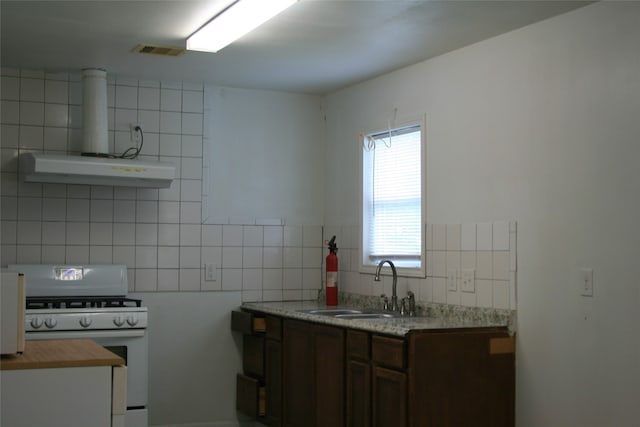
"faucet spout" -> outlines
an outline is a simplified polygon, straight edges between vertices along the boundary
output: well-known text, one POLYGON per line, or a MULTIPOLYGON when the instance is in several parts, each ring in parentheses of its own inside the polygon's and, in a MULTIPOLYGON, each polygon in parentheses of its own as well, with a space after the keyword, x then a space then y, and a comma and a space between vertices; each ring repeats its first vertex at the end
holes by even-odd
POLYGON ((374 281, 380 281, 380 272, 382 267, 386 262, 391 267, 392 273, 392 292, 390 308, 391 311, 397 312, 401 309, 398 304, 397 293, 397 271, 395 266, 391 260, 386 259, 379 262, 377 266, 374 281))

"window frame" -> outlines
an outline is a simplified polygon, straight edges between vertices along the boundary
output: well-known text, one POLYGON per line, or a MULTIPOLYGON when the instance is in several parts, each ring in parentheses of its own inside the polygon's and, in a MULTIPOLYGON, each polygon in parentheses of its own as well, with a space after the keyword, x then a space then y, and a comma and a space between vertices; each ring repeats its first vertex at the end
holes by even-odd
MULTIPOLYGON (((359 232, 358 261, 360 273, 374 274, 378 263, 370 261, 369 256, 365 249, 365 240, 367 233, 365 229, 366 223, 364 216, 365 189, 366 179, 364 175, 365 167, 365 139, 369 136, 414 126, 420 126, 420 134, 421 199, 420 203, 421 207, 420 248, 420 267, 407 267, 396 265, 398 276, 422 278, 426 278, 426 231, 427 217, 426 212, 427 202, 426 156, 427 140, 426 115, 395 122, 392 125, 360 133, 359 162, 359 232)), ((394 261, 393 257, 389 258, 394 261)))

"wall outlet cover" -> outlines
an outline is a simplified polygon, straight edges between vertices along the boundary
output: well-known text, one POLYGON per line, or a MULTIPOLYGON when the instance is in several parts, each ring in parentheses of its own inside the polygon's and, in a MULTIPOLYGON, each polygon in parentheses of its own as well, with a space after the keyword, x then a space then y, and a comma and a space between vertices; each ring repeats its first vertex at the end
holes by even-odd
POLYGON ((457 291, 457 287, 458 271, 457 269, 449 269, 447 272, 447 290, 450 291, 457 291))
POLYGON ((461 284, 461 290, 464 292, 475 293, 475 269, 461 269, 461 276, 460 280, 461 284))

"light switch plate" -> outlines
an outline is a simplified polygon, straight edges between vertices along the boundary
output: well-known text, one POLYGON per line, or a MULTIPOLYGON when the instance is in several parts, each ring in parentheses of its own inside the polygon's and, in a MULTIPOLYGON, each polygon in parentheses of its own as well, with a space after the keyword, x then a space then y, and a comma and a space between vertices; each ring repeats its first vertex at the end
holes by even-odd
POLYGON ((447 272, 447 290, 450 291, 456 291, 457 289, 457 284, 458 270, 456 269, 449 269, 447 272))
POLYGON ((475 269, 461 269, 461 290, 464 292, 475 293, 475 269))
POLYGON ((217 273, 217 265, 212 263, 206 263, 205 266, 205 281, 216 281, 217 273))
POLYGON ((593 297, 594 288, 593 275, 594 277, 593 268, 582 268, 581 271, 581 295, 584 296, 593 297))

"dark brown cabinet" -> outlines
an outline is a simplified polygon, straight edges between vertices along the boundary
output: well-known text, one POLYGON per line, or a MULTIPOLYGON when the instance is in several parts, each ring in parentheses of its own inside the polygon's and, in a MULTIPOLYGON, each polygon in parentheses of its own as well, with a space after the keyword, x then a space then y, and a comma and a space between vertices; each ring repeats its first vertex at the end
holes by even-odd
POLYGON ((278 427, 282 425, 282 360, 283 360, 281 339, 282 335, 282 322, 280 318, 270 316, 266 318, 265 363, 265 423, 270 426, 278 427))
POLYGON ((372 425, 376 427, 405 427, 407 424, 407 375, 406 373, 377 366, 374 366, 372 402, 372 425))
POLYGON ((407 376, 406 369, 407 365, 406 348, 406 343, 404 339, 373 335, 371 339, 371 356, 373 372, 372 401, 372 427, 407 427, 407 376))
POLYGON ((472 331, 467 331, 415 334, 409 336, 409 357, 412 373, 409 387, 410 427, 435 426, 451 427, 471 425, 482 427, 509 427, 515 425, 515 356, 514 339, 503 331, 472 331))
POLYGON ((344 330, 340 328, 289 319, 284 319, 283 356, 283 381, 284 427, 340 427, 344 425, 344 372, 345 368, 344 347, 344 330))
POLYGON ((413 331, 404 337, 382 335, 378 333, 267 315, 256 321, 258 314, 240 312, 249 315, 248 319, 239 314, 233 329, 243 331, 243 374, 238 374, 237 409, 269 426, 304 427, 461 427, 513 427, 515 423, 515 339, 503 328, 413 331))

